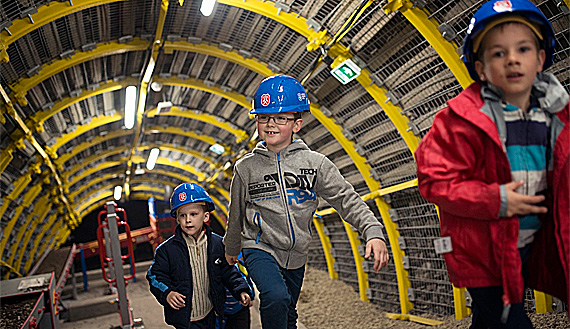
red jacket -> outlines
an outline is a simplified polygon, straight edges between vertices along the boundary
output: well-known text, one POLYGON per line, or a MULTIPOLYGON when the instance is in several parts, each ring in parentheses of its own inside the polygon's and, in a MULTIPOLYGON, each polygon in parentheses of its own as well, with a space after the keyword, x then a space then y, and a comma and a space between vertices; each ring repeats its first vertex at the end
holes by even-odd
MULTIPOLYGON (((481 85, 475 82, 458 96, 448 102, 448 107, 438 113, 429 132, 422 140, 416 152, 417 170, 420 192, 425 199, 439 206, 440 214, 441 237, 450 236, 453 250, 443 254, 451 282, 457 287, 474 287, 503 286, 505 303, 518 303, 522 301, 524 283, 521 274, 521 261, 517 247, 519 224, 517 217, 499 218, 500 200, 500 186, 511 181, 511 168, 506 154, 503 150, 496 124, 480 110, 484 103, 480 95, 481 85)), ((533 246, 533 251, 544 251, 545 245, 555 251, 551 257, 560 270, 549 274, 551 264, 544 264, 545 257, 532 257, 533 264, 542 260, 542 264, 529 266, 532 273, 538 268, 540 275, 533 274, 533 283, 563 300, 567 300, 568 264, 569 229, 568 180, 570 145, 568 118, 569 109, 567 103, 565 109, 555 114, 565 124, 555 143, 555 170, 550 174, 549 189, 555 192, 555 206, 546 226, 537 237, 533 246), (558 276, 558 280, 551 281, 553 274, 558 276)))

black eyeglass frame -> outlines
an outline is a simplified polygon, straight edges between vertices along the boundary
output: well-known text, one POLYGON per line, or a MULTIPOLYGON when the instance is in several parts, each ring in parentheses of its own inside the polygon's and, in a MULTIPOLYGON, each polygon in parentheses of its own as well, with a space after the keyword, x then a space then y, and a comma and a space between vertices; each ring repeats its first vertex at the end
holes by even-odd
POLYGON ((269 119, 273 119, 274 123, 278 125, 286 125, 288 121, 295 121, 299 119, 300 118, 291 118, 283 116, 271 116, 265 115, 259 116, 261 115, 256 115, 255 117, 256 121, 260 123, 265 124, 269 123, 269 119))

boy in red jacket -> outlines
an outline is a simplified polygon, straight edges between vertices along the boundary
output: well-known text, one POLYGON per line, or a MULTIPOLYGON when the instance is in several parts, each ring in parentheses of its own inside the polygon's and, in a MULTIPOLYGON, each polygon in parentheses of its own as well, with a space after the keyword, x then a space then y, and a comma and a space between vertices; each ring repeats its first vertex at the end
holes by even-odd
POLYGON ((465 64, 475 83, 449 102, 448 107, 437 114, 432 127, 416 151, 417 169, 420 194, 440 208, 441 237, 449 247, 443 252, 451 282, 457 287, 467 287, 473 302, 473 328, 533 328, 523 306, 523 293, 526 282, 566 301, 568 276, 569 208, 568 164, 570 144, 568 117, 568 94, 555 77, 542 71, 552 64, 555 38, 550 21, 528 0, 491 1, 482 5, 472 18, 463 48, 465 64), (526 266, 532 251, 541 253, 542 261, 549 256, 554 266, 526 266), (545 254, 545 248, 551 248, 554 252, 545 254))

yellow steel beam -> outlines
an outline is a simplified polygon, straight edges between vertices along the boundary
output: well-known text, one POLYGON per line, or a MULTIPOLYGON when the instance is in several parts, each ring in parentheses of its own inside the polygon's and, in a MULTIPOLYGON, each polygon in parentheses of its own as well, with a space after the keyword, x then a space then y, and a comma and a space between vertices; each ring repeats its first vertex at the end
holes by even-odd
MULTIPOLYGON (((3 203, 0 207, 0 219, 8 207, 11 201, 15 200, 23 191, 28 184, 31 180, 31 173, 28 172, 17 179, 14 183, 14 189, 7 195, 3 197, 3 203)), ((4 232, 9 232, 11 228, 10 224, 4 229, 4 232)), ((11 218, 11 222, 15 220, 15 218, 11 218)), ((0 249, 3 249, 3 245, 0 245, 0 249)))
MULTIPOLYGON (((48 211, 42 213, 43 216, 39 215, 34 219, 32 221, 28 228, 25 229, 25 233, 22 239, 21 245, 22 250, 29 251, 29 258, 33 258, 35 250, 28 247, 29 242, 32 235, 35 231, 39 223, 41 223, 48 214, 48 211)), ((15 267, 20 268, 22 264, 23 257, 26 252, 20 252, 18 258, 15 262, 15 267)), ((62 214, 58 211, 52 216, 61 216, 62 214)), ((25 267, 23 272, 27 273, 27 269, 25 267)), ((61 209, 64 208, 60 206, 61 209)), ((20 244, 20 242, 17 243, 20 244)))
POLYGON ((183 51, 204 54, 225 60, 237 64, 261 75, 268 76, 272 74, 276 74, 281 72, 273 72, 268 68, 266 64, 259 61, 253 58, 245 58, 236 50, 222 50, 214 44, 204 42, 195 44, 184 41, 175 41, 177 42, 165 41, 163 49, 165 53, 172 53, 175 51, 183 51))
MULTIPOLYGON (((76 130, 72 132, 65 134, 58 138, 57 138, 55 143, 50 148, 55 153, 61 147, 72 140, 85 133, 95 128, 122 120, 123 116, 116 113, 115 114, 106 116, 105 115, 98 117, 92 119, 90 123, 83 125, 78 126, 76 130)), ((57 154, 53 157, 57 159, 57 154)))
MULTIPOLYGON (((13 155, 12 154, 16 147, 15 143, 13 142, 4 149, 0 150, 0 173, 2 173, 13 159, 13 155)), ((2 116, 2 113, 0 113, 0 116, 2 116)))
MULTIPOLYGON (((125 130, 116 130, 105 135, 96 137, 91 141, 82 143, 76 146, 68 153, 66 153, 54 161, 58 166, 62 166, 68 160, 88 148, 106 141, 116 138, 128 135, 131 133, 125 130)), ((219 165, 210 157, 202 155, 202 153, 197 151, 188 149, 184 147, 166 143, 164 144, 159 144, 151 143, 153 144, 142 145, 138 147, 138 150, 144 150, 156 147, 171 151, 177 151, 182 153, 189 154, 200 159, 205 162, 209 163, 211 167, 219 165)), ((82 164, 78 167, 84 167, 84 163, 89 163, 102 158, 129 150, 130 148, 126 146, 120 146, 122 147, 117 147, 110 150, 105 150, 100 153, 94 154, 82 160, 82 164)), ((155 130, 159 132, 171 133, 170 128, 164 127, 160 127, 160 130, 155 130)), ((201 137, 203 136, 199 135, 197 136, 201 137)), ((71 186, 68 183, 67 186, 71 186)))
POLYGON ((1 265, 9 269, 10 270, 7 274, 7 276, 8 278, 10 273, 14 273, 19 277, 23 277, 23 276, 17 269, 13 267, 9 264, 2 260, 0 260, 0 265, 1 265))
POLYGON ((306 19, 295 13, 288 13, 281 10, 276 7, 274 2, 270 1, 250 0, 246 1, 240 0, 217 0, 217 2, 230 6, 241 8, 253 12, 271 19, 280 23, 309 39, 315 36, 318 31, 313 31, 311 25, 308 24, 306 19))
MULTIPOLYGON (((128 146, 123 146, 125 147, 116 148, 112 150, 103 152, 103 153, 95 155, 94 159, 102 158, 110 156, 110 155, 122 153, 128 150, 128 146)), ((69 194, 70 199, 75 199, 77 195, 87 188, 87 185, 81 185, 80 187, 69 194)), ((160 144, 161 149, 172 150, 183 152, 179 147, 174 147, 170 145, 160 144)), ((191 154, 197 157, 200 157, 205 160, 205 158, 198 152, 191 150, 191 154)), ((152 148, 150 147, 158 146, 158 144, 152 145, 139 146, 139 149, 152 148)), ((90 180, 89 183, 90 184, 99 180, 101 178, 95 178, 90 180)), ((113 174, 118 175, 123 171, 118 171, 113 174)), ((159 172, 155 169, 152 170, 153 174, 159 172)), ((73 184, 68 184, 67 187, 70 188, 73 184)), ((82 162, 88 162, 87 160, 82 162)), ((74 179, 75 183, 77 181, 74 179)), ((106 175, 102 176, 105 177, 106 175)))
MULTIPOLYGON (((62 166, 69 160, 89 148, 96 145, 118 138, 131 135, 133 133, 126 130, 114 130, 102 136, 98 136, 89 141, 84 142, 73 147, 71 151, 65 153, 54 161, 58 166, 62 166)), ((124 151, 128 150, 128 148, 124 146, 120 146, 109 150, 107 149, 96 155, 107 154, 115 154, 119 153, 119 150, 124 151)), ((91 163, 83 160, 82 167, 87 163, 91 163)), ((64 137, 69 140, 67 134, 61 137, 64 137)), ((64 145, 62 144, 57 146, 60 147, 64 145)))
POLYGON ((100 84, 99 87, 92 90, 84 90, 78 95, 74 97, 66 97, 54 103, 52 107, 48 109, 38 111, 27 119, 26 123, 28 127, 40 133, 44 131, 43 125, 45 121, 62 110, 91 97, 94 97, 105 93, 119 90, 131 85, 135 85, 139 82, 133 78, 126 78, 120 81, 109 80, 100 84))
POLYGON ((225 91, 218 86, 209 86, 202 82, 192 78, 187 79, 183 79, 176 77, 172 77, 168 78, 157 78, 152 81, 161 83, 164 85, 170 85, 201 90, 210 93, 215 94, 221 97, 229 100, 234 102, 247 109, 251 108, 251 103, 247 101, 246 97, 244 95, 231 91, 225 91))
MULTIPOLYGON (((18 220, 24 208, 27 208, 36 197, 42 188, 41 183, 29 189, 24 196, 24 202, 16 208, 16 212, 10 219, 7 225, 3 230, 2 239, 0 243, 0 259, 3 254, 8 240, 16 223, 18 220)), ((31 176, 25 175, 20 177, 20 180, 23 179, 25 180, 31 176)), ((4 199, 4 204, 9 204, 8 199, 4 199)), ((1 217, 6 208, 3 207, 0 216, 1 217)))
POLYGON ((51 230, 47 231, 46 234, 45 238, 40 242, 40 246, 38 250, 38 254, 43 255, 43 254, 48 248, 48 246, 53 245, 53 239, 57 234, 57 232, 61 229, 62 225, 61 226, 62 221, 55 221, 55 222, 51 228, 51 230))
POLYGON ((357 234, 354 230, 350 224, 343 220, 342 220, 352 251, 354 257, 355 267, 357 271, 358 280, 359 286, 359 292, 361 300, 369 302, 366 292, 369 286, 368 281, 368 273, 364 272, 363 265, 364 259, 360 253, 359 248, 358 248, 361 244, 360 240, 357 234))
MULTIPOLYGON (((402 313, 407 313, 413 306, 410 302, 407 293, 407 289, 412 286, 407 276, 407 272, 403 267, 403 258, 405 255, 398 243, 399 232, 397 230, 397 225, 392 221, 388 211, 391 207, 379 196, 375 201, 384 222, 387 232, 392 252, 398 280, 400 301, 402 313)), ((353 160, 356 167, 362 175, 370 190, 373 191, 380 189, 380 184, 371 177, 370 166, 366 163, 366 159, 357 153, 352 142, 347 139, 342 133, 342 129, 332 119, 327 117, 320 111, 313 111, 314 104, 312 105, 311 112, 329 131, 343 147, 345 151, 353 160)), ((365 290, 360 292, 361 299, 367 300, 365 290)), ((357 274, 364 280, 364 273, 358 273, 362 268, 357 268, 357 274)), ((362 257, 359 253, 355 255, 355 260, 359 257, 362 263, 362 257)), ((359 282, 363 288, 367 285, 359 282)))
POLYGON ((124 0, 75 0, 72 6, 67 2, 49 2, 37 8, 37 12, 28 16, 28 17, 17 19, 11 22, 13 24, 6 29, 1 31, 0 32, 0 43, 2 50, 1 58, 3 62, 8 62, 8 56, 6 53, 6 48, 11 44, 24 36, 48 23, 53 22, 58 19, 76 12, 93 7, 124 0))
POLYGON ((204 122, 222 129, 227 131, 231 133, 236 136, 236 142, 238 143, 248 138, 249 138, 247 132, 236 127, 225 119, 221 118, 205 112, 198 112, 191 110, 185 110, 175 106, 174 106, 167 112, 160 112, 158 115, 156 108, 146 112, 147 117, 164 116, 173 116, 182 117, 195 120, 204 122))
POLYGON ((318 234, 322 245, 325 258, 327 265, 328 272, 331 279, 338 279, 338 273, 334 269, 334 264, 335 260, 331 252, 332 246, 329 238, 324 232, 324 224, 320 218, 321 217, 317 215, 313 217, 313 223, 318 234))
POLYGON ((466 305, 465 298, 465 288, 458 288, 454 286, 453 285, 454 307, 455 315, 455 319, 458 320, 462 319, 468 316, 470 312, 466 305))
POLYGON ((55 240, 54 249, 59 249, 60 246, 67 241, 68 238, 71 233, 71 231, 68 227, 64 226, 63 228, 59 230, 55 240))
POLYGON ((68 59, 58 60, 45 65, 41 69, 38 74, 31 77, 18 80, 18 82, 10 86, 14 97, 20 105, 24 106, 28 104, 25 98, 27 91, 50 77, 76 65, 98 58, 133 51, 142 51, 147 49, 149 45, 149 41, 140 40, 139 38, 134 38, 130 43, 121 43, 117 40, 97 44, 96 48, 92 50, 84 52, 79 52, 73 55, 68 59))
POLYGON ((132 173, 131 169, 133 161, 141 136, 143 118, 146 108, 146 101, 149 84, 153 76, 155 67, 159 53, 159 49, 163 43, 162 36, 165 21, 169 5, 169 0, 162 0, 158 16, 157 25, 155 30, 155 34, 150 51, 150 57, 141 80, 139 87, 139 95, 133 134, 133 141, 127 162, 127 166, 125 174, 124 184, 124 193, 127 200, 129 200, 130 192, 129 183, 132 173))
POLYGON ((360 74, 356 79, 362 86, 376 101, 381 107, 394 125, 413 155, 419 144, 419 137, 415 136, 408 125, 409 121, 402 113, 402 109, 398 106, 392 103, 390 98, 386 94, 387 92, 385 88, 375 85, 370 77, 370 73, 367 69, 363 69, 360 74))
MULTIPOLYGON (((180 179, 181 183, 184 182, 193 182, 197 184, 202 186, 202 183, 196 181, 188 176, 183 176, 177 173, 175 173, 161 169, 156 169, 152 171, 154 171, 158 174, 175 178, 180 179)), ((215 189, 219 193, 226 199, 226 203, 229 202, 229 192, 222 188, 216 185, 212 186, 203 186, 204 188, 208 188, 215 189)), ((217 203, 227 217, 228 212, 227 208, 224 202, 218 202, 217 203)), ((210 194, 210 195, 214 201, 215 197, 210 194)))
POLYGON ((66 222, 71 228, 75 228, 78 225, 76 215, 73 211, 73 207, 67 199, 63 186, 64 185, 58 173, 57 169, 49 156, 54 154, 48 154, 49 149, 44 149, 40 143, 35 138, 15 109, 11 100, 7 95, 3 88, 0 85, 0 93, 2 98, 6 105, 6 112, 14 119, 17 124, 19 129, 23 132, 27 139, 43 160, 43 161, 50 170, 50 174, 54 179, 56 183, 56 191, 59 198, 67 209, 66 218, 66 222))
MULTIPOLYGON (((42 255, 39 251, 39 246, 43 238, 50 229, 51 229, 54 222, 57 217, 57 213, 54 213, 48 220, 46 224, 42 226, 42 231, 38 234, 34 240, 32 250, 34 250, 36 255, 42 255)), ((29 269, 32 263, 35 259, 37 257, 30 257, 26 263, 25 266, 26 272, 28 268, 29 269)))
MULTIPOLYGON (((223 146, 227 151, 232 149, 227 145, 223 143, 218 143, 215 138, 208 135, 199 134, 193 131, 186 131, 179 127, 171 127, 153 126, 148 128, 149 131, 153 130, 161 132, 166 132, 183 136, 199 140, 203 142, 211 145, 215 144, 219 144, 223 146)), ((233 154, 232 150, 223 154, 233 154)))
POLYGON ((545 314, 549 312, 553 312, 553 301, 552 296, 549 295, 539 291, 534 290, 534 296, 536 308, 536 313, 539 314, 545 314))
MULTIPOLYGON (((24 222, 18 229, 16 235, 15 242, 11 247, 10 245, 11 254, 6 262, 15 267, 14 260, 18 250, 19 244, 23 236, 26 232, 31 220, 35 216, 41 217, 43 218, 51 208, 52 205, 50 201, 50 194, 46 193, 41 197, 35 205, 33 210, 26 218, 24 222), (43 212, 44 216, 40 216, 43 212)), ((25 250, 21 250, 21 252, 25 252, 25 250)))
MULTIPOLYGON (((431 45, 451 71, 457 80, 464 89, 474 82, 471 78, 457 51, 458 45, 454 42, 447 41, 443 36, 438 29, 439 24, 434 20, 429 18, 427 13, 423 10, 415 6, 414 1, 408 0, 390 0, 384 7, 385 14, 389 14, 398 11, 414 26, 431 45)), ((467 309, 465 305, 464 289, 453 288, 456 318, 460 319, 467 316, 467 309)), ((415 148, 410 150, 414 152, 415 148)))
POLYGON ((114 202, 113 196, 113 192, 111 191, 104 191, 104 192, 93 197, 89 199, 85 199, 84 202, 83 207, 78 212, 81 216, 85 216, 89 214, 94 209, 89 205, 93 205, 96 202, 103 202, 100 204, 104 204, 107 201, 111 201, 111 198, 114 202), (89 210, 88 212, 86 211, 89 210))
MULTIPOLYGON (((245 9, 272 19, 307 37, 309 42, 307 49, 314 50, 331 38, 326 31, 310 31, 310 27, 304 18, 296 14, 284 13, 273 8, 275 4, 271 1, 249 0, 245 2, 238 0, 219 0, 220 3, 245 9)), ((396 128, 413 154, 419 143, 419 139, 408 129, 408 122, 399 107, 389 102, 384 89, 372 84, 372 80, 368 71, 364 68, 357 80, 381 106, 396 128)), ((400 302, 402 313, 406 313, 413 307, 407 296, 407 290, 411 285, 407 277, 407 271, 403 270, 402 258, 404 254, 397 242, 398 233, 397 226, 391 219, 388 212, 389 206, 380 198, 376 198, 376 203, 383 219, 390 239, 399 285, 400 302)), ((366 174, 370 169, 363 158, 355 152, 352 143, 342 135, 338 136, 334 134, 335 128, 331 131, 330 127, 340 128, 335 122, 325 116, 319 111, 311 111, 315 116, 337 139, 353 160, 371 191, 379 189, 379 183, 366 174), (321 119, 329 121, 327 126, 321 119)), ((338 43, 330 47, 328 55, 334 58, 336 65, 347 59, 352 57, 350 51, 338 43)), ((359 273, 359 281, 364 279, 366 275, 359 273)), ((355 258, 362 257, 358 254, 354 254, 355 258)), ((366 299, 361 290, 361 298, 366 299)), ((362 285, 367 286, 367 282, 362 285)))
MULTIPOLYGON (((90 168, 86 170, 79 175, 75 176, 72 181, 69 182, 69 187, 75 184, 79 181, 89 176, 105 169, 109 168, 123 164, 126 160, 126 158, 123 158, 118 161, 113 161, 105 162, 101 164, 96 168, 90 168)), ((205 179, 205 174, 190 166, 182 164, 178 161, 173 162, 167 159, 159 157, 156 164, 167 166, 171 166, 188 172, 196 176, 198 181, 205 179)), ((139 156, 135 156, 133 159, 134 163, 142 163, 147 160, 139 156)), ((72 176, 70 174, 68 177, 72 176)))
POLYGON ((64 172, 62 176, 68 181, 68 186, 72 186, 82 179, 100 171, 116 166, 119 166, 125 163, 124 162, 125 158, 123 158, 118 161, 107 161, 100 164, 95 168, 89 168, 83 171, 80 174, 76 175, 75 174, 86 166, 80 164, 74 165, 70 171, 64 172), (71 176, 75 176, 72 179, 71 176))
POLYGON ((457 51, 458 45, 454 42, 447 41, 442 35, 438 29, 438 23, 428 17, 425 11, 415 6, 415 1, 409 0, 389 0, 389 3, 383 7, 386 14, 389 14, 398 11, 415 27, 430 44, 448 67, 464 89, 468 87, 473 81, 470 76, 457 51))
POLYGON ((436 320, 408 314, 404 314, 386 313, 386 316, 389 318, 398 320, 411 321, 419 323, 426 325, 435 326, 440 325, 444 322, 442 321, 436 320))

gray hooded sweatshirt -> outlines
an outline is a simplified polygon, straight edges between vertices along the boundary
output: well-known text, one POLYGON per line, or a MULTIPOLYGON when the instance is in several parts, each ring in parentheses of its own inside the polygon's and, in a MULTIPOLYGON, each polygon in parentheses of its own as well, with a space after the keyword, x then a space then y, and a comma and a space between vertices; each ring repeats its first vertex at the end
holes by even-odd
POLYGON ((238 255, 242 248, 251 248, 263 250, 271 254, 282 268, 295 269, 304 266, 307 261, 309 245, 311 238, 310 226, 318 204, 317 196, 321 197, 337 210, 341 217, 359 230, 366 241, 375 238, 383 238, 382 225, 356 192, 351 184, 347 182, 333 163, 325 155, 312 151, 302 140, 298 139, 277 154, 267 149, 264 142, 259 142, 253 150, 238 161, 235 165, 232 178, 228 224, 224 239, 227 255, 238 255))

